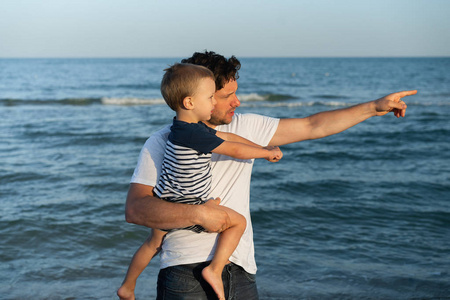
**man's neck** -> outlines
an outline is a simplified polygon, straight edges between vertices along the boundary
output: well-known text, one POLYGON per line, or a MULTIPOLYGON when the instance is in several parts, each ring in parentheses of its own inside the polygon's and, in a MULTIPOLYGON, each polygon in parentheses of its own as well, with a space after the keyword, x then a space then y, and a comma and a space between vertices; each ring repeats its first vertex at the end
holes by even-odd
POLYGON ((214 125, 210 123, 208 122, 210 121, 203 121, 203 123, 204 123, 209 127, 214 129, 218 126, 216 125, 214 125))

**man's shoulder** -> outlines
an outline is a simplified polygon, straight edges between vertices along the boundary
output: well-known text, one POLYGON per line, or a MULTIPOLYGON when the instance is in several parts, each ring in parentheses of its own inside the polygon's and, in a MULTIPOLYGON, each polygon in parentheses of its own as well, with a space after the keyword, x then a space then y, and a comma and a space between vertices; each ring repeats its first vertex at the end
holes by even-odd
POLYGON ((221 131, 234 133, 261 145, 267 145, 274 134, 276 130, 278 125, 279 119, 256 114, 250 113, 244 114, 236 114, 234 115, 231 123, 226 125, 221 125, 216 128, 217 130, 221 131))
POLYGON ((152 145, 165 145, 165 144, 167 141, 170 131, 171 124, 168 124, 150 135, 150 136, 146 141, 145 146, 148 147, 152 145))
POLYGON ((252 121, 265 119, 269 118, 270 119, 274 119, 274 118, 263 115, 252 113, 236 113, 234 117, 232 122, 235 121, 235 122, 239 122, 252 121))
POLYGON ((224 125, 220 125, 217 130, 222 130, 223 128, 227 128, 231 129, 232 128, 246 127, 252 124, 259 124, 257 123, 262 122, 265 120, 269 120, 274 119, 275 121, 275 118, 273 118, 262 115, 251 113, 246 113, 242 114, 240 113, 236 113, 233 117, 231 123, 224 125))

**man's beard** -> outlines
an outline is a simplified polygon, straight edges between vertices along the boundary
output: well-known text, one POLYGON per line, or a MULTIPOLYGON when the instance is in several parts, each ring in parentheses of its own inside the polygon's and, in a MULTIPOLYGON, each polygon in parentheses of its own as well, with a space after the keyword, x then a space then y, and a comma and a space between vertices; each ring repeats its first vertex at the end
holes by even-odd
MULTIPOLYGON (((212 115, 210 119, 209 121, 208 119, 208 123, 215 126, 224 125, 231 123, 231 118, 229 121, 224 118, 225 117, 220 117, 212 115)), ((228 111, 227 114, 229 113, 228 111)))

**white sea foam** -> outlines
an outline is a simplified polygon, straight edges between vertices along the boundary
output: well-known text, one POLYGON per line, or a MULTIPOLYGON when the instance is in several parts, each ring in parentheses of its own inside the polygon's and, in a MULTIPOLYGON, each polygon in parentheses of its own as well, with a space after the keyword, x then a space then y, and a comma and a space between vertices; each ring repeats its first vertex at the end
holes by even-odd
MULTIPOLYGON (((241 94, 237 95, 240 101, 242 107, 296 107, 319 106, 342 107, 350 106, 356 104, 351 102, 339 101, 286 101, 282 100, 276 101, 270 101, 271 95, 261 95, 257 93, 250 93, 248 94, 241 94)), ((149 99, 143 98, 135 98, 131 97, 117 98, 114 97, 110 98, 104 97, 106 98, 101 98, 101 103, 104 105, 130 106, 149 105, 165 105, 165 102, 163 98, 153 98, 149 99)), ((409 101, 406 103, 411 106, 449 106, 450 102, 445 102, 409 101)), ((7 100, 2 100, 0 104, 7 101, 7 100)), ((8 103, 13 100, 8 100, 8 103)), ((37 102, 39 101, 33 101, 33 103, 37 102)), ((72 99, 70 102, 74 102, 72 99)), ((67 101, 63 103, 69 102, 67 101)))
POLYGON ((142 98, 102 98, 101 100, 102 104, 107 105, 120 105, 124 106, 131 105, 154 105, 165 104, 165 102, 163 98, 144 99, 142 98))
POLYGON ((249 101, 264 101, 268 99, 268 95, 260 95, 256 93, 251 93, 249 94, 238 94, 237 96, 239 100, 244 102, 249 101))
POLYGON ((242 108, 243 107, 293 107, 318 106, 326 106, 339 107, 350 106, 354 104, 350 103, 334 101, 329 102, 321 101, 311 101, 309 102, 275 102, 253 103, 241 103, 242 108))
MULTIPOLYGON (((248 94, 241 94, 237 96, 241 102, 241 106, 246 107, 289 107, 312 106, 318 105, 325 106, 346 106, 353 105, 350 103, 335 101, 320 101, 300 102, 272 101, 268 101, 270 95, 260 95, 256 93, 252 93, 248 94)), ((100 102, 104 105, 131 106, 134 105, 160 105, 165 104, 164 98, 155 98, 151 99, 139 98, 102 98, 100 102)))

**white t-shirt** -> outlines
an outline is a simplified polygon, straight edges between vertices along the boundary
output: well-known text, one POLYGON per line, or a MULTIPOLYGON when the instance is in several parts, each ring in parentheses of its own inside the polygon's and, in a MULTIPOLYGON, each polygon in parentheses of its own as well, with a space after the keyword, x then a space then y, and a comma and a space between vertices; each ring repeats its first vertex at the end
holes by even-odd
MULTIPOLYGON (((255 274, 257 270, 254 255, 253 232, 250 215, 250 206, 249 208, 251 174, 254 160, 243 160, 213 153, 211 162, 212 176, 212 187, 210 197, 221 197, 221 205, 227 206, 243 215, 247 220, 247 226, 238 246, 230 258, 232 262, 244 268, 248 273, 255 274)), ((161 253, 161 269, 171 266, 209 261, 213 258, 216 242, 218 235, 214 233, 198 233, 187 230, 177 230, 167 234, 164 240, 161 253)), ((170 124, 155 133, 147 140, 141 151, 131 182, 152 186, 156 185, 160 174, 166 143, 170 129, 170 124)), ((270 141, 278 128, 279 119, 252 114, 236 114, 230 124, 217 126, 215 130, 234 133, 260 145, 266 146, 270 141)))

